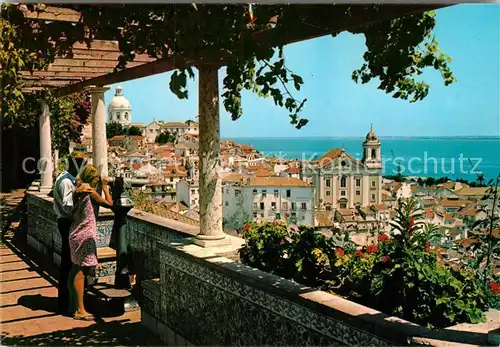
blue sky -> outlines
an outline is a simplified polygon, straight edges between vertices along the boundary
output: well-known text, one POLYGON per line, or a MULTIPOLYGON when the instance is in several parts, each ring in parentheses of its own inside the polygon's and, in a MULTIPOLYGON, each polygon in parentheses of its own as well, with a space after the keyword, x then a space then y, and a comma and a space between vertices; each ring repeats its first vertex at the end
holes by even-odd
MULTIPOLYGON (((458 82, 445 88, 438 71, 427 70, 422 76, 430 86, 429 95, 422 101, 415 103, 394 99, 376 88, 376 81, 365 85, 355 84, 350 77, 353 70, 360 67, 365 49, 363 36, 344 33, 334 38, 329 36, 290 45, 284 48, 288 67, 304 78, 303 89, 294 96, 308 99, 301 116, 310 120, 308 124, 300 130, 295 129, 289 122, 287 111, 274 105, 272 99, 261 99, 251 93, 243 94, 243 115, 238 121, 232 121, 221 104, 221 137, 285 137, 316 136, 364 136, 372 123, 379 136, 449 136, 472 135, 500 135, 500 6, 495 4, 470 4, 454 6, 438 10, 436 27, 434 32, 442 50, 453 58, 451 66, 458 82)), ((189 82, 189 100, 179 100, 169 90, 170 72, 149 77, 121 83, 124 95, 131 101, 134 122, 148 123, 153 120, 178 121, 196 118, 197 113, 197 79, 189 82)), ((113 97, 115 84, 106 94, 106 103, 113 97)), ((219 72, 220 82, 224 76, 224 69, 219 72)))

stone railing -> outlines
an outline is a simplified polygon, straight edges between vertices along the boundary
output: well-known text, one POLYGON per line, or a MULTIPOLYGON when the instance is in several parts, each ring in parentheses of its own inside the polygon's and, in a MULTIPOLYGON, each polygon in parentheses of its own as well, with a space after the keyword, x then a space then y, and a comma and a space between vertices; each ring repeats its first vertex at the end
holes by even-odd
MULTIPOLYGON (((498 320, 495 326, 475 326, 450 330, 433 331, 397 318, 387 316, 377 311, 325 292, 303 286, 296 283, 244 265, 223 256, 236 250, 241 246, 242 239, 230 236, 231 245, 218 248, 203 248, 192 244, 191 237, 199 232, 195 227, 140 211, 134 210, 129 213, 127 234, 134 267, 142 288, 141 310, 143 323, 162 338, 167 345, 370 345, 382 346, 391 345, 426 344, 442 346, 485 345, 488 338, 487 331, 499 328, 498 320)), ((59 263, 60 240, 52 207, 52 199, 38 193, 28 193, 28 244, 59 263)), ((113 218, 110 211, 101 211, 98 223, 98 244, 104 247, 109 244, 113 218)), ((109 275, 115 272, 110 264, 109 275)))

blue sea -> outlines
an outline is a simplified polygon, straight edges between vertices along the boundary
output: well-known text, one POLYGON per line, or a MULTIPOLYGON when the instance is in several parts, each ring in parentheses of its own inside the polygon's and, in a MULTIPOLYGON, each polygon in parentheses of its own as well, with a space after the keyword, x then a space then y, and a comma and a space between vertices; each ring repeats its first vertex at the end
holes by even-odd
MULTIPOLYGON (((393 175, 397 173, 399 166, 402 173, 407 176, 438 177, 461 178, 469 180, 476 180, 478 174, 482 173, 487 180, 494 178, 500 173, 500 137, 379 137, 384 167, 383 175, 393 175)), ((352 156, 358 159, 362 159, 362 144, 365 138, 347 137, 306 137, 302 138, 226 138, 237 143, 251 145, 266 156, 273 156, 285 159, 311 159, 318 158, 329 150, 336 147, 342 147, 352 156)))

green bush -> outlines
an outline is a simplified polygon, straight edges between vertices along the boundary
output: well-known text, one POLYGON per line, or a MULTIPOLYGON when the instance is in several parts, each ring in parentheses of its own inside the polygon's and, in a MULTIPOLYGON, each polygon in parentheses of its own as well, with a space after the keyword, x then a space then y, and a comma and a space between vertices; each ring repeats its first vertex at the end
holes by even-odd
POLYGON ((282 276, 289 271, 287 269, 288 265, 285 258, 286 250, 289 245, 289 230, 285 224, 277 223, 248 223, 243 226, 242 232, 246 243, 239 251, 241 261, 250 266, 258 268, 262 270, 282 276))

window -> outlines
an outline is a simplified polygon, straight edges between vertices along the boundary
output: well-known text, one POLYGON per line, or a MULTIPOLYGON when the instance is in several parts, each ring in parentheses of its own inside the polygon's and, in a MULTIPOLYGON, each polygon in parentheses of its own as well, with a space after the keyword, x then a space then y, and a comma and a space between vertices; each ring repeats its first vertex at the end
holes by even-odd
POLYGON ((253 218, 257 218, 257 212, 253 212, 253 218))
POLYGON ((193 188, 191 191, 191 194, 195 194, 195 190, 193 188))
POLYGON ((291 214, 291 218, 295 219, 296 217, 296 212, 292 212, 291 214))
POLYGON ((303 210, 307 210, 307 203, 306 202, 302 202, 301 205, 301 209, 303 210))
POLYGON ((372 185, 371 183, 371 186, 374 187, 376 186, 376 182, 375 181, 371 181, 372 185))
POLYGON ((257 210, 258 206, 258 204, 254 202, 253 205, 253 209, 256 210, 257 210))
POLYGON ((173 182, 174 180, 172 176, 170 179, 170 182, 173 182))
POLYGON ((331 211, 331 206, 329 205, 327 205, 326 208, 327 211, 331 211))
POLYGON ((302 221, 305 220, 305 216, 301 216, 301 219, 302 221))
POLYGON ((376 150, 374 149, 371 150, 371 155, 372 159, 376 159, 376 150))
POLYGON ((291 210, 294 211, 296 210, 296 204, 297 203, 293 202, 291 204, 291 210))
POLYGON ((236 197, 240 196, 240 192, 241 194, 240 190, 235 190, 234 193, 235 193, 235 197, 236 197))
POLYGON ((128 120, 128 114, 126 111, 124 114, 124 119, 127 120, 128 120))
POLYGON ((116 114, 116 119, 119 120, 120 120, 120 114, 118 111, 116 114))
POLYGON ((346 209, 347 207, 347 202, 343 201, 341 201, 340 204, 340 208, 342 209, 346 209))
POLYGON ((262 190, 262 197, 266 197, 267 195, 267 191, 266 190, 262 190))
POLYGON ((341 196, 346 196, 346 191, 344 190, 341 191, 341 196))
POLYGON ((260 205, 260 209, 263 210, 265 209, 265 205, 264 202, 261 202, 260 205))
POLYGON ((274 197, 277 198, 278 198, 279 194, 278 190, 274 190, 274 197))
POLYGON ((358 195, 359 196, 361 192, 359 191, 361 190, 356 190, 356 195, 358 195))
POLYGON ((284 211, 288 210, 288 202, 282 202, 282 210, 286 210, 284 211))
POLYGON ((346 177, 344 176, 342 176, 340 180, 340 186, 343 188, 347 187, 346 186, 346 177))
POLYGON ((360 178, 356 178, 356 187, 360 187, 361 183, 361 179, 360 178))
POLYGON ((257 195, 257 189, 254 189, 253 191, 253 195, 257 195))
POLYGON ((291 190, 286 190, 286 197, 291 197, 291 190))
POLYGON ((375 200, 375 194, 372 194, 371 197, 372 200, 375 200))
POLYGON ((275 217, 277 218, 275 219, 281 219, 281 217, 280 213, 276 213, 275 217))
POLYGON ((229 202, 227 201, 225 201, 225 206, 229 206, 229 202))
POLYGON ((326 195, 329 196, 331 195, 331 191, 326 191, 326 195))
POLYGON ((330 187, 331 185, 331 180, 330 179, 326 179, 325 183, 326 185, 326 187, 330 187))
POLYGON ((276 203, 275 202, 271 202, 271 207, 274 211, 276 208, 276 203))
POLYGON ((260 214, 261 218, 264 218, 265 214, 264 216, 264 213, 262 213, 260 214))

